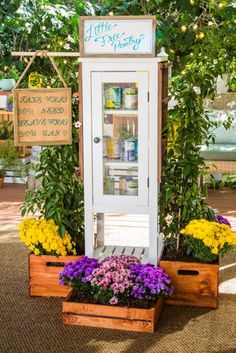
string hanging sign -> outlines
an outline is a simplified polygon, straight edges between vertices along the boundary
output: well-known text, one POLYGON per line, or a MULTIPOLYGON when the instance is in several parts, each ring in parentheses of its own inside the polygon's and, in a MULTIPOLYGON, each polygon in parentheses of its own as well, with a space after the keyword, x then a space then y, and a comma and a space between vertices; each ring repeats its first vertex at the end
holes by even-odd
POLYGON ((67 88, 66 84, 61 75, 53 59, 49 57, 65 88, 48 88, 16 89, 38 53, 36 52, 18 81, 14 89, 14 138, 16 146, 33 145, 60 145, 71 144, 72 140, 71 115, 71 89, 67 88))

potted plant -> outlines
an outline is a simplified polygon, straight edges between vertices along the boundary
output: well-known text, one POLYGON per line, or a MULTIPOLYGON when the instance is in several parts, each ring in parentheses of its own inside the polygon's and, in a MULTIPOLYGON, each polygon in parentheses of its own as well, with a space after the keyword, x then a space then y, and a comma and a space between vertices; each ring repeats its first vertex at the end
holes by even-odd
POLYGON ((58 282, 58 275, 62 267, 67 263, 79 258, 74 256, 76 253, 75 244, 72 240, 71 236, 66 232, 62 238, 58 231, 58 227, 53 220, 47 220, 43 218, 39 219, 33 218, 27 218, 22 221, 19 226, 19 237, 28 247, 32 251, 29 255, 29 277, 30 287, 29 291, 31 296, 59 296, 64 297, 69 293, 69 289, 61 287, 58 282))
POLYGON ((63 304, 63 321, 65 324, 100 327, 127 330, 147 332, 154 332, 155 326, 163 305, 163 298, 171 294, 173 289, 169 277, 162 268, 149 264, 141 264, 136 257, 123 254, 119 256, 109 256, 100 262, 96 259, 92 258, 84 257, 72 263, 66 265, 64 269, 59 276, 61 285, 69 286, 72 290, 72 292, 63 304))
POLYGON ((162 258, 159 265, 164 268, 170 277, 173 283, 174 289, 173 295, 167 300, 167 304, 216 308, 218 305, 219 266, 219 257, 222 256, 236 245, 236 234, 231 231, 230 225, 227 219, 221 216, 217 216, 214 222, 204 219, 198 219, 192 220, 181 230, 178 238, 176 247, 171 246, 170 238, 166 240, 166 246, 162 258))
POLYGON ((2 140, 0 144, 0 168, 4 170, 4 175, 7 170, 8 170, 12 172, 13 176, 13 178, 17 175, 23 175, 24 173, 24 169, 17 151, 12 140, 8 139, 5 140, 2 140))
POLYGON ((14 132, 13 131, 13 122, 11 121, 1 121, 0 124, 0 143, 4 141, 1 140, 13 139, 14 132))
POLYGON ((0 89, 5 91, 9 91, 12 90, 16 83, 16 81, 19 77, 20 76, 18 71, 14 65, 10 67, 5 67, 2 69, 0 69, 0 89))

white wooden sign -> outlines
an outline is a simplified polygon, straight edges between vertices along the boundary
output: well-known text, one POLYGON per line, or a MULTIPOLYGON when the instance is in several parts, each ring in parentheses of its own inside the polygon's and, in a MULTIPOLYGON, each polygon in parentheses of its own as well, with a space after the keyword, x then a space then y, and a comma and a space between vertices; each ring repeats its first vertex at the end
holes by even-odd
POLYGON ((80 57, 101 57, 122 56, 120 57, 129 56, 136 56, 155 57, 155 37, 156 21, 154 16, 118 16, 92 17, 80 17, 80 57))

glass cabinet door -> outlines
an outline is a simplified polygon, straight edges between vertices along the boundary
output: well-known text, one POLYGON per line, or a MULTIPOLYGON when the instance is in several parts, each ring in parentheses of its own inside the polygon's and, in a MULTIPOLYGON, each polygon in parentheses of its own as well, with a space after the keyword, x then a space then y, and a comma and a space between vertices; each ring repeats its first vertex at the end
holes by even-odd
POLYGON ((99 204, 101 203, 110 204, 115 201, 116 204, 141 205, 145 206, 148 202, 148 89, 148 73, 144 72, 114 72, 94 72, 92 75, 92 114, 93 136, 93 184, 94 202, 99 204))

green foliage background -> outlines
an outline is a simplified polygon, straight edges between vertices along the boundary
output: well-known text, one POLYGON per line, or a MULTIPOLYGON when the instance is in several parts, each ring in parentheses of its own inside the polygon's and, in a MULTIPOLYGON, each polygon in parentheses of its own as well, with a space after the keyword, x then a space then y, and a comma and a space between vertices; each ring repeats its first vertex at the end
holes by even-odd
MULTIPOLYGON (((77 22, 80 15, 155 15, 157 20, 157 51, 164 45, 172 63, 172 74, 173 78, 170 83, 170 90, 177 103, 175 107, 168 112, 167 124, 164 128, 163 135, 168 141, 168 147, 164 158, 163 179, 160 203, 161 207, 160 218, 162 227, 166 236, 172 235, 172 240, 178 239, 179 231, 190 219, 204 217, 209 218, 213 217, 205 202, 205 195, 198 183, 199 175, 203 173, 204 163, 199 153, 199 146, 203 141, 209 141, 215 137, 208 133, 212 125, 203 106, 205 97, 214 97, 216 77, 226 72, 230 74, 231 82, 235 82, 236 78, 236 2, 227 0, 179 0, 175 1, 157 0, 112 0, 68 1, 28 0, 18 1, 1 1, 0 16, 0 71, 14 64, 20 71, 25 67, 27 59, 18 59, 10 56, 10 51, 46 49, 52 51, 79 51, 78 30, 77 22)), ((77 91, 77 64, 75 60, 58 59, 57 62, 67 83, 72 87, 73 92, 77 91)), ((38 59, 31 71, 38 71, 47 77, 47 85, 58 84, 50 64, 44 59, 38 59)), ((73 154, 76 149, 71 150, 65 146, 57 151, 63 154, 65 150, 73 154)), ((78 112, 74 106, 74 120, 77 120, 78 112)), ((59 164, 63 158, 54 161, 59 164)))

